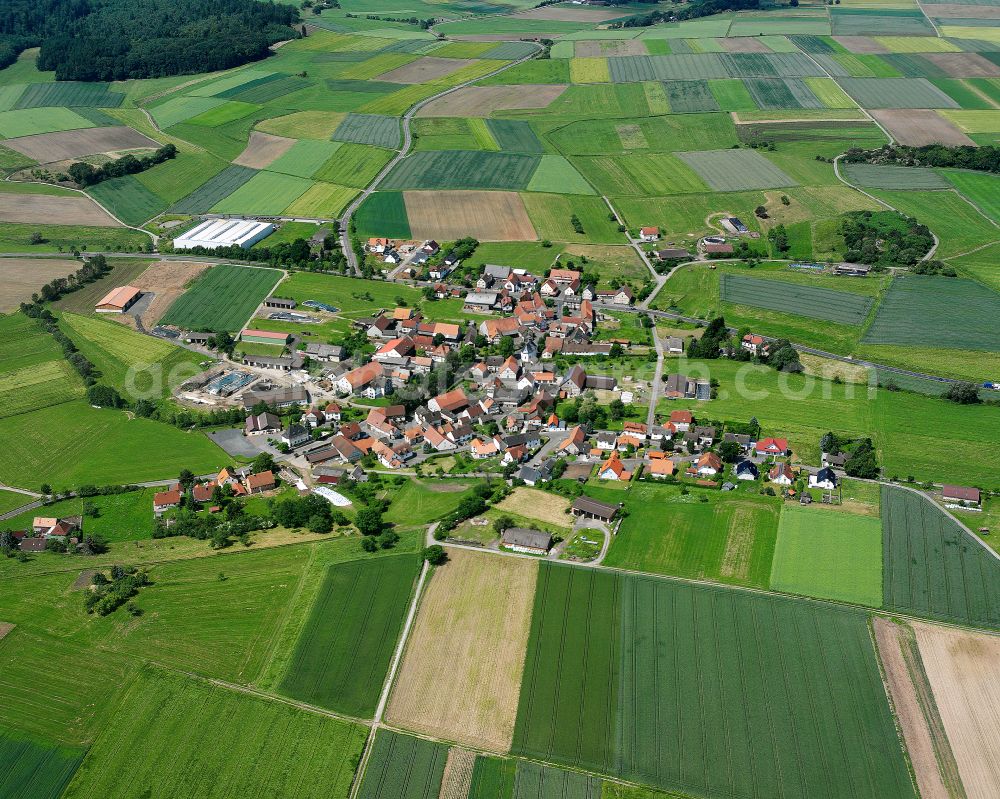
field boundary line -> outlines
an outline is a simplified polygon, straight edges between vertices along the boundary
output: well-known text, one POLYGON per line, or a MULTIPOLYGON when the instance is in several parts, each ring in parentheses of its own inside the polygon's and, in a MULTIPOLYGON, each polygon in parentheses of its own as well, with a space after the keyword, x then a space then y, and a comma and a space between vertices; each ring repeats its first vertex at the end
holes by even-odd
POLYGON ((208 677, 166 665, 154 660, 148 660, 135 656, 140 661, 174 673, 183 675, 192 679, 236 692, 242 693, 289 706, 318 715, 367 727, 372 723, 366 720, 329 710, 274 693, 259 690, 250 686, 241 685, 216 678, 208 677))

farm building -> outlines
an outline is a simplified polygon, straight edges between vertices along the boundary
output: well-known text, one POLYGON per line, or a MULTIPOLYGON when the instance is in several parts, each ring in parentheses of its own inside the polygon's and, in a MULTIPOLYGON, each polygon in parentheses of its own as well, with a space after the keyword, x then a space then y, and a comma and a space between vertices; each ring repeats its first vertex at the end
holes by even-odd
POLYGON ((131 307, 141 298, 142 294, 141 290, 132 286, 123 286, 113 290, 106 295, 96 304, 95 309, 96 313, 123 313, 131 307))
POLYGON ((871 270, 871 266, 849 263, 842 263, 835 265, 834 270, 835 274, 843 276, 848 276, 867 277, 871 270))
POLYGON ((235 219, 216 219, 205 221, 173 240, 174 249, 190 249, 198 247, 209 249, 238 246, 243 249, 248 249, 271 234, 276 229, 273 224, 253 220, 235 219))
POLYGON ((972 487, 968 487, 952 485, 944 485, 942 489, 942 494, 943 498, 946 502, 955 503, 968 506, 979 506, 981 502, 981 497, 979 489, 972 487))
POLYGON ((508 528, 503 533, 501 541, 502 546, 513 551, 528 554, 546 554, 551 547, 552 539, 551 534, 536 530, 521 528, 508 528))
POLYGON ((618 505, 601 502, 586 496, 580 496, 572 504, 571 509, 574 516, 597 520, 605 522, 609 522, 613 520, 622 506, 620 502, 618 505))
POLYGON ((279 346, 284 346, 288 340, 288 334, 279 332, 250 329, 245 329, 239 338, 244 342, 250 343, 267 344, 279 346))
POLYGON ((644 242, 652 242, 659 239, 660 232, 658 227, 642 227, 640 230, 640 240, 644 242))
POLYGON ((286 298, 274 297, 273 296, 265 299, 264 303, 265 307, 287 310, 292 310, 296 308, 297 304, 295 300, 286 298))

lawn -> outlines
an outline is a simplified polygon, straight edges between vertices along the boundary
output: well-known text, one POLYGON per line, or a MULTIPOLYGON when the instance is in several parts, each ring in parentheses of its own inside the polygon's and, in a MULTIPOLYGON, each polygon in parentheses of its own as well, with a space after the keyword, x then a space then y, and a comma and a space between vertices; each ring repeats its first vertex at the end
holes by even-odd
POLYGON ((634 486, 627 496, 626 507, 628 513, 604 560, 605 565, 633 570, 766 588, 770 577, 780 508, 779 500, 747 494, 731 495, 698 490, 683 496, 678 486, 658 486, 643 483, 634 486))
POLYGON ((882 523, 884 534, 884 605, 886 609, 968 626, 1000 630, 1000 563, 989 550, 950 518, 930 500, 898 487, 882 486, 882 523))
POLYGON ((878 608, 882 606, 882 547, 881 524, 879 519, 816 507, 785 504, 781 513, 770 583, 770 589, 796 594, 855 603, 878 608))
MULTIPOLYGON (((95 496, 87 499, 96 509, 98 515, 84 517, 84 532, 99 535, 111 543, 125 541, 149 539, 152 533, 152 510, 153 494, 160 489, 150 488, 126 493, 95 496)), ((3 523, 13 529, 25 529, 31 525, 32 519, 40 514, 59 518, 82 515, 84 500, 79 498, 57 501, 40 509, 32 509, 3 523)), ((18 499, 12 508, 25 504, 32 499, 24 495, 14 494, 18 499)))
POLYGON ((400 734, 387 730, 380 730, 375 739, 372 753, 368 761, 357 799, 437 799, 440 790, 449 748, 442 744, 400 734))
POLYGON ((254 311, 269 294, 281 276, 281 272, 273 269, 244 267, 225 264, 212 267, 203 273, 191 287, 173 303, 161 319, 159 323, 197 330, 209 330, 234 332, 240 330, 254 311))
POLYGON ((93 409, 83 401, 74 401, 0 420, 0 437, 7 442, 0 456, 0 482, 20 487, 35 488, 44 481, 61 488, 90 484, 121 484, 176 476, 185 467, 200 475, 216 470, 230 462, 225 453, 199 432, 185 432, 165 424, 141 418, 131 420, 121 411, 93 409))
POLYGON ((88 753, 64 796, 70 797, 197 797, 275 796, 322 797, 346 795, 352 783, 354 766, 364 746, 365 728, 172 673, 147 668, 130 686, 122 707, 107 724, 88 753), (120 775, 127 769, 130 776, 124 782, 120 775))
POLYGON ((441 518, 452 512, 469 493, 470 484, 458 481, 422 481, 413 479, 407 481, 399 488, 394 487, 388 497, 392 503, 384 518, 391 523, 402 526, 424 525, 441 518))
POLYGON ((299 700, 357 717, 370 717, 375 709, 409 602, 417 572, 417 560, 411 555, 400 555, 333 566, 329 569, 298 640, 279 688, 282 693, 299 700))

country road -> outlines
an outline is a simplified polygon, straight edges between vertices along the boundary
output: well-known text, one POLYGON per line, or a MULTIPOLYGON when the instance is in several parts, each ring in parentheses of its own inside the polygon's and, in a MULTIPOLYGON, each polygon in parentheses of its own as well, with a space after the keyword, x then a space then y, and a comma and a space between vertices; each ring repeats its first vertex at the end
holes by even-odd
POLYGON ((379 173, 375 178, 348 206, 338 222, 341 246, 349 267, 356 274, 360 274, 360 266, 350 240, 350 223, 353 215, 364 201, 373 193, 384 178, 399 162, 408 156, 412 143, 411 120, 422 107, 433 101, 485 79, 501 73, 510 68, 535 57, 543 48, 538 44, 538 49, 533 53, 511 62, 489 73, 464 82, 422 100, 410 107, 402 118, 403 143, 400 150, 396 155, 379 173))
POLYGON ((650 396, 646 422, 648 432, 651 432, 655 421, 656 404, 661 383, 664 366, 664 359, 665 355, 663 343, 655 327, 655 319, 650 315, 651 320, 653 320, 654 325, 651 331, 657 355, 656 366, 654 376, 652 380, 650 396))

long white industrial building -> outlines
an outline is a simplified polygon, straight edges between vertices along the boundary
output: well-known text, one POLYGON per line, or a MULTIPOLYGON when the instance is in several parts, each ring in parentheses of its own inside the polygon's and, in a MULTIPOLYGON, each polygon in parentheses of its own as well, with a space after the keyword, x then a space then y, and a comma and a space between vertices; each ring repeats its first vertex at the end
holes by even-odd
POLYGON ((215 219, 205 221, 184 234, 174 239, 173 244, 174 249, 190 249, 196 247, 211 248, 238 246, 246 250, 275 231, 275 225, 254 220, 236 219, 215 219))

